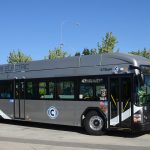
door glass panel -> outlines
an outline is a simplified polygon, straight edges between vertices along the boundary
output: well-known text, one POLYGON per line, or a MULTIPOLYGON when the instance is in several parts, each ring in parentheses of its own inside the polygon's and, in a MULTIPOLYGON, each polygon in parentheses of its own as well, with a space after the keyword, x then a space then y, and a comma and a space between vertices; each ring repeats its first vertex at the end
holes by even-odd
POLYGON ((25 99, 25 90, 24 85, 25 87, 24 81, 21 81, 20 84, 20 99, 25 99))
POLYGON ((24 81, 16 81, 15 84, 15 98, 18 99, 24 99, 25 97, 24 85, 24 81))
POLYGON ((121 98, 123 105, 123 112, 124 112, 130 108, 131 94, 131 85, 130 78, 123 78, 122 81, 122 100, 121 98))
POLYGON ((19 99, 20 95, 19 89, 20 89, 19 85, 19 81, 16 81, 15 84, 15 98, 18 99, 19 99))
POLYGON ((122 90, 121 95, 121 115, 122 113, 121 119, 121 123, 122 127, 130 127, 131 123, 131 79, 129 78, 122 78, 121 83, 121 88, 122 88, 121 92, 122 90))
POLYGON ((110 125, 114 126, 118 124, 119 122, 118 109, 119 95, 119 79, 117 78, 112 78, 110 81, 110 125))

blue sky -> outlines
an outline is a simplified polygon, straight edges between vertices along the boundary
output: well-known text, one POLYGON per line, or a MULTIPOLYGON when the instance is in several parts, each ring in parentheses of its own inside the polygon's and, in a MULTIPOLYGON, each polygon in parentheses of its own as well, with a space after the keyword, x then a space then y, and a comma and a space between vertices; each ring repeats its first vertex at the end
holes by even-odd
POLYGON ((64 44, 64 50, 68 52, 68 54, 74 55, 76 51, 81 51, 85 48, 89 48, 89 49, 97 47, 97 41, 101 42, 106 32, 112 32, 117 37, 118 43, 116 49, 120 48, 120 52, 126 52, 145 48, 150 49, 150 0, 0 0, 0 63, 7 63, 7 58, 10 51, 15 50, 21 49, 27 55, 29 55, 35 60, 43 59, 48 53, 48 50, 59 46, 61 42, 64 44))

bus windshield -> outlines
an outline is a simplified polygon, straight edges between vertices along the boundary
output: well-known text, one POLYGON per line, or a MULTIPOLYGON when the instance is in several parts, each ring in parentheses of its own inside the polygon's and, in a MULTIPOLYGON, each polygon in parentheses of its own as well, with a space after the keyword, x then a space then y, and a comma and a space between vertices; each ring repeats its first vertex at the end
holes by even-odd
POLYGON ((143 106, 148 104, 149 102, 150 104, 150 66, 141 66, 141 71, 144 76, 144 84, 141 86, 140 87, 138 90, 139 102, 139 104, 143 106))

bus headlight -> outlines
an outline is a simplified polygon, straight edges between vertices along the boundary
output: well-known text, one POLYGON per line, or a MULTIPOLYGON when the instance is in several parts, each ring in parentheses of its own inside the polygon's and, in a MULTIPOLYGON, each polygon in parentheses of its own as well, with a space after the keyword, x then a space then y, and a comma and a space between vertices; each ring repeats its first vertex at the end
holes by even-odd
POLYGON ((134 123, 141 123, 142 119, 142 115, 140 114, 134 114, 133 119, 134 123))

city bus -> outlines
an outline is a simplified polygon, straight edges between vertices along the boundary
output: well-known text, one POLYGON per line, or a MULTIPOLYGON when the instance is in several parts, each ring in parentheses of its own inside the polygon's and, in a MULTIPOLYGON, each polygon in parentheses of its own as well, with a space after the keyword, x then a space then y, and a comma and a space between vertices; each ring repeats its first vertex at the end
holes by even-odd
POLYGON ((150 130, 150 60, 143 57, 129 54, 117 53, 108 53, 106 54, 100 54, 80 56, 69 57, 61 59, 33 61, 29 62, 13 64, 8 64, 0 65, 0 119, 8 119, 35 122, 64 125, 84 127, 88 134, 95 135, 101 135, 110 130, 114 130, 144 131, 150 130))

